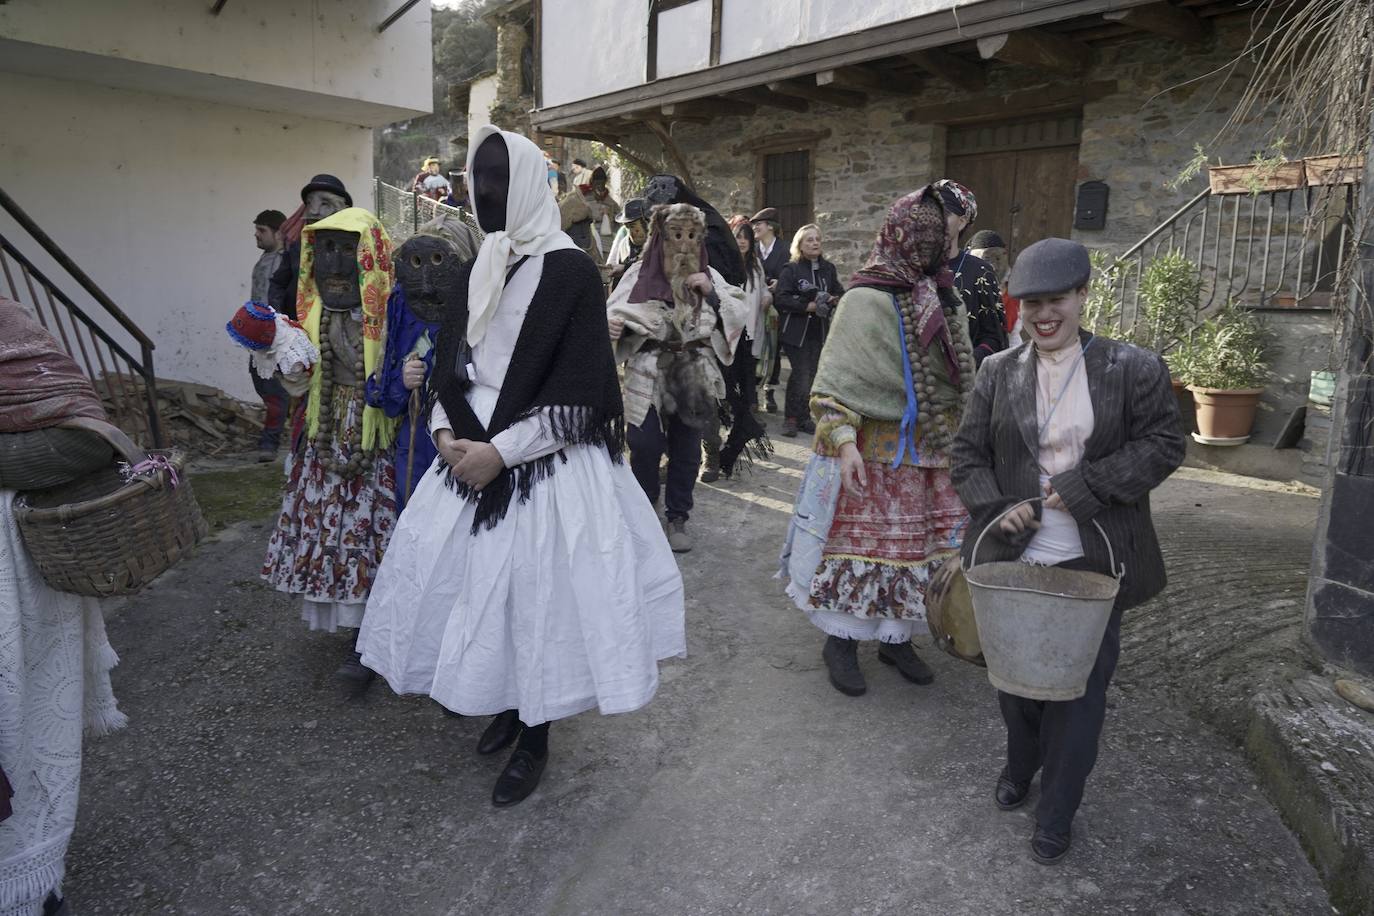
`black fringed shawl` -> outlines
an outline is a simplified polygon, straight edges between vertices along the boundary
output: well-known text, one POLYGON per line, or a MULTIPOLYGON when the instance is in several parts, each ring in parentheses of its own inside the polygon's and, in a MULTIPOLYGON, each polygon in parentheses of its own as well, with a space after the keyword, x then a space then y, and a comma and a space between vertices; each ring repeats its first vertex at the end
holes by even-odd
MULTIPOLYGON (((543 421, 551 423, 554 437, 568 445, 604 446, 613 462, 621 463, 625 446, 623 404, 610 341, 603 283, 594 262, 582 251, 558 250, 544 255, 541 277, 527 312, 489 425, 484 428, 467 402, 466 345, 468 278, 472 264, 467 264, 458 279, 459 299, 448 311, 436 344, 433 386, 456 438, 487 442, 517 422, 543 412, 543 421)), ((513 497, 525 503, 534 485, 552 475, 566 456, 560 451, 505 470, 479 492, 453 476, 447 463, 436 469, 458 496, 477 505, 472 533, 493 528, 504 518, 513 497)))

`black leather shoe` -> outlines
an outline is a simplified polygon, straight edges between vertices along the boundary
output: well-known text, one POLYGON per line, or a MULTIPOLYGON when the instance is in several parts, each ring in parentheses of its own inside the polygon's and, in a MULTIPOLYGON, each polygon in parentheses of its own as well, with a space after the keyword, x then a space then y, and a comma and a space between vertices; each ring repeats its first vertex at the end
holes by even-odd
POLYGON ((919 685, 927 685, 933 682, 935 673, 917 656, 909 641, 897 644, 881 643, 878 652, 879 660, 886 664, 895 666, 904 678, 919 685))
POLYGON ((1004 811, 1014 810, 1022 806, 1028 797, 1031 781, 1017 782, 1010 779, 1004 772, 997 781, 994 797, 997 807, 1004 811))
POLYGON ((548 758, 547 754, 538 758, 528 750, 517 748, 496 781, 492 796, 492 804, 497 807, 505 807, 515 805, 530 795, 538 786, 548 758))
POLYGON ((1032 855, 1036 861, 1042 864, 1053 864, 1064 858, 1070 849, 1071 837, 1070 833, 1060 834, 1047 831, 1037 826, 1035 830, 1030 844, 1032 855))
POLYGON ((376 672, 363 665, 361 661, 361 654, 354 650, 341 666, 335 671, 335 677, 344 683, 350 696, 354 698, 361 697, 368 689, 377 676, 376 672))
POLYGON ((857 661, 857 641, 829 636, 823 650, 823 657, 828 669, 830 681, 835 688, 846 695, 856 697, 866 693, 866 683, 857 661))
POLYGON ((503 750, 515 741, 522 727, 516 710, 507 710, 494 717, 482 734, 476 748, 478 755, 489 755, 503 750))

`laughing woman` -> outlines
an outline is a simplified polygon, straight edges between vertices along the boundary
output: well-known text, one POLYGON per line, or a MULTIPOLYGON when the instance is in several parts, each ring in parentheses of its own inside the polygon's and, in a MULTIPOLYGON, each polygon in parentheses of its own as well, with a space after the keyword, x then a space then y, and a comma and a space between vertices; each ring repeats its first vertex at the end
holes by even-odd
MULTIPOLYGON (((995 804, 1005 811, 1024 805, 1037 770, 1042 774, 1031 852, 1038 862, 1052 863, 1069 852, 1071 824, 1096 758, 1105 711, 1105 693, 1118 659, 1121 613, 1159 593, 1166 583, 1164 564, 1150 515, 1149 494, 1181 464, 1185 447, 1167 369, 1157 354, 1083 331, 1079 326, 1091 270, 1087 248, 1077 243, 1051 237, 1023 250, 1011 274, 1010 293, 1021 301, 1021 316, 1032 341, 985 359, 953 451, 953 482, 972 515, 971 533, 979 532, 1020 501, 1043 498, 1044 502, 1019 506, 991 530, 978 560, 1013 560, 1111 574, 1108 550, 1093 523, 1100 524, 1125 575, 1083 697, 1062 702, 1032 700, 999 691, 999 703, 1007 731, 1007 762, 995 786, 995 804)), ((972 536, 965 540, 964 564, 971 565, 972 536)))

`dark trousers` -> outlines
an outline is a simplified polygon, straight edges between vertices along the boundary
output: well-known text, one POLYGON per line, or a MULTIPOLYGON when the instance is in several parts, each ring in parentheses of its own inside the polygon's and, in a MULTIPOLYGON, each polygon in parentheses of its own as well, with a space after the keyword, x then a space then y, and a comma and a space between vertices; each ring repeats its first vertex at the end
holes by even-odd
POLYGON ((668 455, 668 469, 664 502, 667 520, 687 520, 693 507, 693 491, 702 459, 701 453, 702 433, 683 423, 676 415, 670 416, 666 425, 661 423, 656 409, 651 407, 642 425, 627 427, 627 439, 630 451, 632 472, 653 505, 657 506, 660 488, 659 465, 664 454, 668 455))
POLYGON ((255 391, 264 404, 265 410, 264 426, 259 441, 259 449, 275 452, 278 448, 287 412, 289 396, 279 379, 273 376, 263 380, 250 366, 250 375, 255 391))
POLYGON ((721 452, 721 465, 723 470, 730 471, 749 440, 762 434, 762 428, 753 414, 757 401, 756 359, 752 353, 752 341, 745 334, 739 343, 734 362, 727 370, 727 399, 731 408, 732 424, 729 435, 721 452))
POLYGON ((809 398, 824 341, 819 333, 808 333, 800 346, 783 345, 782 349, 787 355, 790 368, 790 375, 787 387, 784 411, 785 418, 802 423, 809 417, 809 398))
MULTIPOLYGON (((1121 610, 1117 608, 1112 614, 1083 696, 1075 700, 1059 702, 1032 700, 998 691, 999 704, 1007 730, 1007 776, 1015 782, 1029 781, 1037 771, 1041 770, 1041 793, 1036 812, 1037 823, 1042 829, 1059 834, 1068 833, 1097 757, 1099 741, 1104 722, 1106 692, 1119 657, 1121 610)), ((1073 569, 1075 560, 1063 565, 1073 569)))
POLYGON ((770 388, 778 386, 780 382, 780 374, 783 356, 780 345, 779 350, 773 354, 773 361, 770 375, 766 382, 766 386, 770 388))

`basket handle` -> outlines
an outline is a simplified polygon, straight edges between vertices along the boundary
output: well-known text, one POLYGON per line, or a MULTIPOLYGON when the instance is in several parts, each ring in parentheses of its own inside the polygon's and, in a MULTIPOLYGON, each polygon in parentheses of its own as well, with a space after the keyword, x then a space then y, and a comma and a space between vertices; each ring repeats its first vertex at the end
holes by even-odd
MULTIPOLYGON (((983 539, 991 528, 1012 512, 1021 507, 1032 503, 1043 502, 1046 497, 1032 497, 1012 504, 992 519, 979 535, 970 556, 970 569, 977 565, 977 553, 983 539)), ((1092 523, 1106 545, 1109 556, 1109 567, 1113 576, 1119 580, 1125 575, 1124 564, 1118 569, 1111 543, 1100 524, 1093 518, 1092 523)))
POLYGON ((124 458, 131 465, 135 465, 145 460, 147 453, 133 442, 122 430, 106 421, 87 417, 74 416, 65 419, 57 425, 61 428, 76 429, 94 433, 109 442, 124 458))

